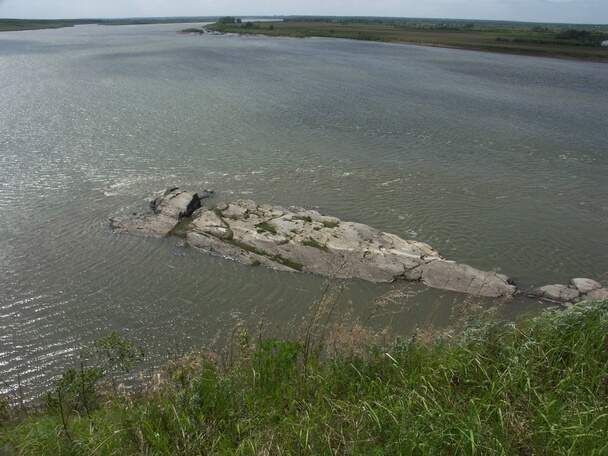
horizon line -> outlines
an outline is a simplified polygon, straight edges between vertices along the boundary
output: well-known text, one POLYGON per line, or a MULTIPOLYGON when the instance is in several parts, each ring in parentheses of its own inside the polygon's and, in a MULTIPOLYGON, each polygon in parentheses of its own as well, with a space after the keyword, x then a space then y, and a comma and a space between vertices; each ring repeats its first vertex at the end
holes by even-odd
POLYGON ((487 19, 467 17, 434 17, 412 16, 385 16, 363 15, 327 15, 305 14, 224 14, 220 15, 197 15, 175 16, 116 16, 94 17, 66 17, 46 18, 24 17, 0 17, 0 21, 5 20, 28 21, 93 21, 147 19, 211 19, 232 16, 242 18, 295 18, 299 17, 306 18, 340 18, 383 19, 440 20, 467 21, 496 22, 530 24, 548 24, 602 26, 608 26, 608 23, 598 23, 555 21, 521 20, 499 19, 487 19))

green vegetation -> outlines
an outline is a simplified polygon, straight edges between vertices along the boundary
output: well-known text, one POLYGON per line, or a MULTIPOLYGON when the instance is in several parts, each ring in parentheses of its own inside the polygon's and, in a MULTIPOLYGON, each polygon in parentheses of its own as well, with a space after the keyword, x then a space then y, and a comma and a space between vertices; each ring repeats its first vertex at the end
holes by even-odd
POLYGON ((328 251, 328 249, 326 245, 320 243, 316 240, 312 238, 308 238, 302 242, 303 245, 311 247, 316 248, 323 251, 328 251))
POLYGON ((226 16, 224 17, 220 17, 217 22, 217 23, 222 24, 239 24, 242 22, 241 19, 230 16, 226 16))
POLYGON ((303 270, 303 266, 302 264, 287 258, 285 258, 279 255, 275 255, 277 256, 273 256, 270 258, 289 268, 297 271, 301 271, 303 270))
POLYGON ((283 22, 256 22, 245 24, 227 23, 215 23, 208 28, 222 32, 261 34, 275 36, 306 37, 329 37, 388 42, 399 42, 431 46, 447 47, 509 53, 608 61, 608 48, 601 47, 601 42, 608 39, 608 26, 516 23, 512 22, 412 19, 386 18, 335 18, 293 17, 285 18, 283 22))
POLYGON ((265 252, 251 245, 234 238, 230 238, 225 241, 243 250, 262 256, 268 256, 267 252, 265 252))
POLYGON ((36 411, 4 410, 0 434, 0 448, 5 454, 34 455, 152 455, 265 454, 356 455, 439 454, 602 455, 608 453, 608 302, 579 304, 564 310, 554 310, 513 324, 496 322, 474 325, 458 336, 422 340, 418 337, 397 341, 388 346, 369 344, 366 350, 342 350, 329 354, 310 342, 308 331, 304 341, 266 340, 253 344, 245 331, 240 332, 230 363, 223 367, 209 355, 190 356, 172 364, 163 372, 162 381, 144 390, 128 394, 100 394, 100 385, 110 369, 128 370, 139 355, 135 348, 115 335, 98 347, 107 363, 84 369, 69 371, 57 382, 55 400, 36 411))
POLYGON ((31 20, 9 19, 0 19, 0 32, 5 31, 14 31, 29 30, 53 28, 58 28, 71 27, 76 25, 89 24, 94 23, 94 21, 78 20, 31 20))
POLYGON ((187 28, 183 30, 182 29, 181 33, 191 33, 204 34, 205 32, 206 31, 202 28, 187 28))
POLYGON ((321 223, 323 224, 325 228, 329 228, 331 229, 335 228, 339 226, 339 222, 335 221, 322 221, 321 223))
POLYGON ((256 247, 246 243, 233 238, 228 239, 224 239, 224 241, 229 243, 246 251, 256 254, 256 255, 263 256, 273 261, 283 265, 291 269, 298 271, 303 271, 303 265, 290 259, 261 250, 256 247))

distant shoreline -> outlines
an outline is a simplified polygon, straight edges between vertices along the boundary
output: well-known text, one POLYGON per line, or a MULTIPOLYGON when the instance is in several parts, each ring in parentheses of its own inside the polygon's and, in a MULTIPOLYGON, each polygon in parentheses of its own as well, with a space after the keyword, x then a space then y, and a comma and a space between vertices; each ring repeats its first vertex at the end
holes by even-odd
POLYGON ((218 19, 215 17, 189 17, 185 18, 137 18, 115 19, 66 19, 40 20, 18 19, 0 19, 0 32, 23 31, 66 28, 81 25, 140 25, 163 24, 173 24, 205 22, 212 22, 218 19))
MULTIPOLYGON (((0 19, 0 32, 23 31, 64 28, 79 25, 131 25, 211 23, 199 32, 210 31, 217 33, 230 33, 301 38, 310 37, 337 38, 477 51, 608 63, 608 47, 603 47, 598 44, 608 38, 608 26, 594 25, 543 24, 432 19, 378 18, 286 18, 276 17, 277 21, 244 18, 238 23, 227 23, 216 17, 177 17, 173 18, 78 19, 37 20, 19 19, 0 19)), ((182 32, 194 32, 196 29, 187 29, 182 32)))
POLYGON ((469 22, 459 21, 452 24, 428 21, 422 23, 367 21, 363 22, 347 21, 340 22, 287 20, 283 22, 253 22, 227 23, 217 22, 205 28, 214 32, 300 38, 312 37, 337 38, 432 47, 469 50, 517 55, 524 55, 606 63, 608 59, 608 47, 602 47, 594 41, 600 42, 604 36, 608 36, 608 27, 583 26, 579 29, 573 29, 566 26, 556 25, 552 27, 504 25, 491 27, 479 22, 469 22))

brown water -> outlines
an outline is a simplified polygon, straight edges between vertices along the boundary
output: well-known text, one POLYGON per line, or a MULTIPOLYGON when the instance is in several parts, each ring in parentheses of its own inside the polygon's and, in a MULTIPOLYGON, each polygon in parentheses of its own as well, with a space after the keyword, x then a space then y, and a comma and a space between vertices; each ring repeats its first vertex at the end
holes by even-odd
MULTIPOLYGON (((192 189, 214 188, 219 199, 252 198, 262 202, 320 208, 322 212, 430 243, 448 257, 484 269, 497 269, 513 277, 523 288, 583 276, 608 281, 608 66, 602 64, 342 40, 178 35, 181 25, 90 27, 0 34, 0 391, 13 388, 19 378, 27 391, 41 390, 68 362, 78 346, 116 329, 145 346, 153 365, 169 351, 220 343, 238 322, 253 329, 262 321, 267 334, 295 337, 323 285, 323 278, 246 267, 179 247, 175 239, 156 240, 114 235, 107 225, 108 216, 143 208, 150 193, 173 184, 192 189)), ((331 316, 332 322, 359 321, 374 328, 388 327, 394 334, 407 334, 417 327, 450 325, 462 304, 464 296, 407 284, 381 285, 348 280, 331 316)), ((517 300, 500 306, 498 314, 508 319, 539 304, 517 300)))

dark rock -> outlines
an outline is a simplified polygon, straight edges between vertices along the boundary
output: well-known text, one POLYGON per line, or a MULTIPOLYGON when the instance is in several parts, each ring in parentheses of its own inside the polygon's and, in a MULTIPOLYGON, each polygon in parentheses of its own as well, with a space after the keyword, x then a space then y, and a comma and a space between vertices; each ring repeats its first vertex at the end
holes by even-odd
POLYGON ((191 216, 195 211, 201 207, 201 197, 196 193, 181 191, 176 186, 168 189, 161 195, 156 198, 150 203, 150 207, 153 213, 152 215, 138 215, 124 218, 120 217, 111 218, 110 221, 114 230, 128 233, 155 236, 166 236, 173 230, 182 218, 191 216))

